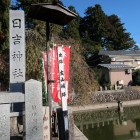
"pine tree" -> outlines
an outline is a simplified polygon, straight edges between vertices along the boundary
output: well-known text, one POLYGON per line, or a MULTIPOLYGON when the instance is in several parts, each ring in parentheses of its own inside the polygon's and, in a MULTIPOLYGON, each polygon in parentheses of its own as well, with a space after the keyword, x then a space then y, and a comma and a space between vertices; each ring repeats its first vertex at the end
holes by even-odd
MULTIPOLYGON (((125 31, 127 30, 122 26, 124 25, 116 15, 107 16, 102 9, 103 8, 99 5, 95 5, 94 7, 88 7, 85 13, 86 15, 85 17, 81 19, 80 26, 80 34, 83 39, 85 39, 92 40, 96 46, 97 45, 102 46, 103 49, 110 50, 116 50, 127 49, 133 47, 135 44, 134 39, 130 37, 130 33, 125 31)), ((94 47, 93 45, 92 47, 94 47)))
MULTIPOLYGON (((80 38, 79 29, 80 16, 78 14, 78 17, 70 22, 69 24, 64 27, 64 34, 65 38, 72 38, 76 40, 78 41, 76 42, 80 42, 80 38)), ((70 8, 68 9, 74 12, 77 13, 75 9, 75 7, 71 6, 67 7, 70 8)))
POLYGON ((112 49, 115 50, 119 50, 132 48, 135 44, 134 40, 132 40, 134 39, 130 37, 131 35, 128 31, 127 33, 125 27, 124 29, 124 24, 122 23, 121 22, 120 18, 116 15, 110 15, 112 16, 108 16, 109 21, 110 25, 109 28, 110 26, 110 33, 108 37, 108 39, 111 45, 112 45, 112 49))

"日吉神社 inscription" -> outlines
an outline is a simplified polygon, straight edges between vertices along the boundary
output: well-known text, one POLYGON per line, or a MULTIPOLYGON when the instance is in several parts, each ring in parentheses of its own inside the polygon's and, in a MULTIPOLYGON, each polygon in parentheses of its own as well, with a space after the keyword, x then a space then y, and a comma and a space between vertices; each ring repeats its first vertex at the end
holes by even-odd
MULTIPOLYGON (((24 92, 25 73, 25 16, 24 11, 20 10, 10 10, 9 15, 9 23, 10 31, 9 29, 10 36, 9 34, 10 50, 10 85, 10 91, 13 92, 24 92)), ((22 105, 22 103, 15 103, 11 105, 11 110, 14 111, 21 111, 22 105)))
POLYGON ((10 83, 14 83, 25 82, 25 24, 24 15, 24 11, 18 10, 10 10, 10 83))

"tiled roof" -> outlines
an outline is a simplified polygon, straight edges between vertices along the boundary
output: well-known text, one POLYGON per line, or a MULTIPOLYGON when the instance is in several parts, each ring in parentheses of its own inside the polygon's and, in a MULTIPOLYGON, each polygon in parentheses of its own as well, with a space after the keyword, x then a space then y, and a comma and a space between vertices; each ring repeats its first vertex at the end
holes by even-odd
POLYGON ((126 55, 135 56, 133 55, 138 56, 139 55, 140 57, 140 50, 120 50, 116 51, 101 51, 100 50, 99 55, 108 55, 106 56, 115 55, 126 55))
POLYGON ((99 64, 98 66, 104 67, 110 69, 129 69, 134 68, 132 66, 121 64, 99 64))

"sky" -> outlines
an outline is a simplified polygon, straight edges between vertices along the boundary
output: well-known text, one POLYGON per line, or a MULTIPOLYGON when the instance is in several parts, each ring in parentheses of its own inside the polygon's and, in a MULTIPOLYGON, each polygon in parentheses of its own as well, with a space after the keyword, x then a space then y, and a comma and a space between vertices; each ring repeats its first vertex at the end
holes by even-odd
POLYGON ((62 0, 63 4, 67 7, 71 5, 75 7, 76 11, 78 12, 81 17, 83 17, 86 9, 91 6, 95 7, 95 4, 100 4, 103 10, 108 16, 114 14, 115 14, 121 19, 121 23, 124 23, 124 27, 126 28, 127 32, 130 32, 131 34, 131 36, 139 47, 140 49, 140 0, 62 0))

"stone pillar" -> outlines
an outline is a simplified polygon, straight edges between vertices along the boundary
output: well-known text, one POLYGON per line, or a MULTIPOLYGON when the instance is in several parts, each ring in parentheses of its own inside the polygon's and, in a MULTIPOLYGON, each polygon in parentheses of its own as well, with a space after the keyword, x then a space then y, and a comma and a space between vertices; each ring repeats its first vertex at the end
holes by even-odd
POLYGON ((103 127, 105 125, 103 121, 102 124, 103 127))
POLYGON ((10 104, 1 104, 0 107, 0 140, 10 140, 10 104))
MULTIPOLYGON (((25 74, 26 76, 25 71, 26 68, 25 63, 25 57, 26 59, 25 52, 25 15, 23 10, 10 10, 9 13, 9 24, 10 22, 9 29, 9 38, 10 48, 9 52, 10 70, 10 83, 9 88, 10 92, 20 92, 24 93, 24 90, 25 74)), ((24 126, 20 125, 19 119, 20 120, 22 120, 22 117, 12 117, 11 120, 11 134, 12 136, 17 135, 19 135, 18 129, 19 127, 21 128, 24 126)), ((12 103, 10 107, 12 112, 22 112, 23 107, 23 103, 12 103)))
POLYGON ((110 85, 110 90, 112 90, 112 85, 110 85))
POLYGON ((115 85, 115 90, 117 90, 117 85, 115 85))
POLYGON ((86 129, 88 129, 88 124, 86 124, 86 129))
POLYGON ((100 86, 100 91, 102 91, 102 86, 100 86))
POLYGON ((25 79, 25 16, 24 11, 20 10, 10 10, 10 29, 10 34, 9 38, 10 44, 10 78, 10 91, 13 92, 23 92, 24 85, 25 79))
POLYGON ((24 129, 25 133, 24 140, 43 140, 43 120, 42 103, 42 86, 41 82, 34 80, 30 80, 26 82, 25 83, 25 127, 24 129))

